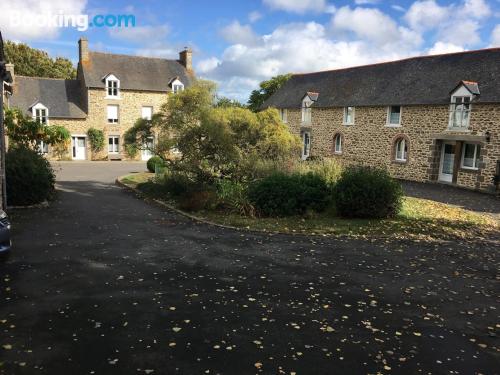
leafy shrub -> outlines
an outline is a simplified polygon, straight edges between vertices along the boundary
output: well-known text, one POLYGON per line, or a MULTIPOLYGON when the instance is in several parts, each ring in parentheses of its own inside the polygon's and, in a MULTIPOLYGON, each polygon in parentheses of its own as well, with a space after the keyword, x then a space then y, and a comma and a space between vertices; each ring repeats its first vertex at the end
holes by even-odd
POLYGON ((403 192, 400 183, 391 177, 386 170, 368 167, 352 167, 345 170, 337 184, 334 191, 335 202, 338 215, 345 217, 368 218, 386 218, 395 216, 401 210, 403 192))
POLYGON ((248 199, 247 186, 241 183, 235 182, 228 180, 220 180, 217 184, 216 192, 219 206, 242 215, 249 216, 254 216, 254 208, 248 199))
POLYGON ((87 135, 89 138, 90 147, 93 153, 97 153, 103 150, 103 149, 105 145, 105 138, 104 133, 102 130, 93 128, 89 128, 87 132, 87 135))
POLYGON ((319 159, 321 160, 305 161, 301 161, 292 166, 292 170, 297 173, 304 174, 311 173, 320 177, 325 181, 328 185, 333 187, 340 178, 342 174, 342 167, 336 160, 330 159, 319 159))
POLYGON ((161 184, 169 196, 173 198, 177 198, 197 190, 198 185, 191 179, 186 175, 182 173, 176 172, 166 172, 163 176, 158 182, 161 184))
POLYGON ((20 206, 37 204, 51 198, 54 194, 55 176, 52 168, 50 164, 42 155, 31 149, 24 147, 10 148, 6 155, 6 169, 7 191, 8 205, 20 206))
POLYGON ((165 164, 163 160, 163 159, 158 156, 152 156, 147 162, 147 169, 152 173, 154 173, 156 169, 156 165, 158 165, 162 168, 165 164))
POLYGON ((250 185, 249 192, 249 199, 261 215, 268 216, 289 216, 299 214, 303 214, 309 211, 321 212, 329 205, 329 190, 327 185, 324 180, 320 177, 311 173, 303 175, 297 174, 287 175, 283 173, 275 173, 250 185))

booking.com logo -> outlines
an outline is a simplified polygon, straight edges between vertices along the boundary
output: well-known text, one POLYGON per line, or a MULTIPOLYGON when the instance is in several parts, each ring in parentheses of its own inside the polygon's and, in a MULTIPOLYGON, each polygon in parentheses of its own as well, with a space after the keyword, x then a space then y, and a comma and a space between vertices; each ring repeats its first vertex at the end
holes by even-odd
POLYGON ((135 27, 136 20, 134 15, 115 15, 111 14, 101 15, 101 14, 93 16, 91 21, 89 15, 83 14, 74 15, 59 13, 55 14, 51 13, 31 14, 23 14, 19 12, 13 12, 10 18, 10 25, 16 27, 24 26, 45 27, 71 27, 75 28, 79 31, 85 31, 92 27, 100 28, 105 27, 135 27))

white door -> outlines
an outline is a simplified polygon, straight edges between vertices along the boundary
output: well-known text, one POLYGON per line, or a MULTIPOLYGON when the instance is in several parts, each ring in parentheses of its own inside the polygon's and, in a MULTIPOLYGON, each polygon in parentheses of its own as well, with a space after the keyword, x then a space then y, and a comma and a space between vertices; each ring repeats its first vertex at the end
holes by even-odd
POLYGON ((143 162, 144 161, 148 161, 153 155, 150 149, 152 149, 154 145, 154 140, 153 138, 149 138, 145 146, 148 149, 143 149, 141 154, 143 162))
POLYGON ((310 148, 311 144, 310 133, 308 132, 304 132, 302 136, 303 141, 302 154, 302 160, 306 160, 309 157, 310 153, 310 148))
POLYGON ((72 137, 72 154, 73 160, 85 160, 86 158, 86 139, 85 137, 81 137, 75 136, 76 137, 72 137))
POLYGON ((439 174, 439 180, 445 182, 452 182, 453 178, 454 165, 455 159, 455 148, 456 148, 455 144, 449 143, 444 143, 442 149, 439 174))

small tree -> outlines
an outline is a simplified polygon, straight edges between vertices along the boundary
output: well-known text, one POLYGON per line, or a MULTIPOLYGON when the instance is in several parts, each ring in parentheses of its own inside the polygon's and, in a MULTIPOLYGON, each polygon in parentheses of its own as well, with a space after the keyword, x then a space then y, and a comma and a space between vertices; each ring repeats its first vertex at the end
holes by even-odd
POLYGON ((51 145, 67 144, 71 136, 68 130, 62 126, 53 126, 45 125, 26 116, 18 109, 8 109, 5 114, 5 121, 6 131, 9 138, 15 145, 17 145, 28 148, 36 149, 37 145, 41 142, 51 145))
POLYGON ((104 133, 102 130, 93 128, 89 128, 87 132, 87 136, 89 137, 90 147, 94 158, 98 153, 102 151, 105 145, 105 140, 104 133))
POLYGON ((279 75, 268 80, 260 83, 260 90, 253 90, 248 101, 248 108, 255 112, 259 111, 266 100, 270 97, 284 84, 289 80, 292 75, 290 74, 283 75, 279 75))

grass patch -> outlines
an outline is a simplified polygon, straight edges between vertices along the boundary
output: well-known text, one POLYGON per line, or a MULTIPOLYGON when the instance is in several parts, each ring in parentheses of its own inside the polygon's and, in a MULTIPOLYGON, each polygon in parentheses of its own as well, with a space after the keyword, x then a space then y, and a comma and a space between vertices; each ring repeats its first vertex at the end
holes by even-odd
MULTIPOLYGON (((392 219, 344 219, 335 217, 335 213, 330 210, 321 214, 280 218, 253 218, 223 211, 198 211, 195 216, 220 224, 260 231, 325 235, 341 235, 355 237, 371 237, 402 238, 424 240, 476 239, 486 238, 493 234, 498 235, 499 223, 492 217, 469 211, 450 205, 428 200, 410 197, 404 197, 402 210, 398 216, 392 219)), ((138 188, 146 197, 167 200, 164 194, 154 182, 149 182, 155 174, 142 173, 127 176, 121 180, 125 184, 138 188)), ((175 205, 174 201, 168 200, 169 204, 175 205)))

